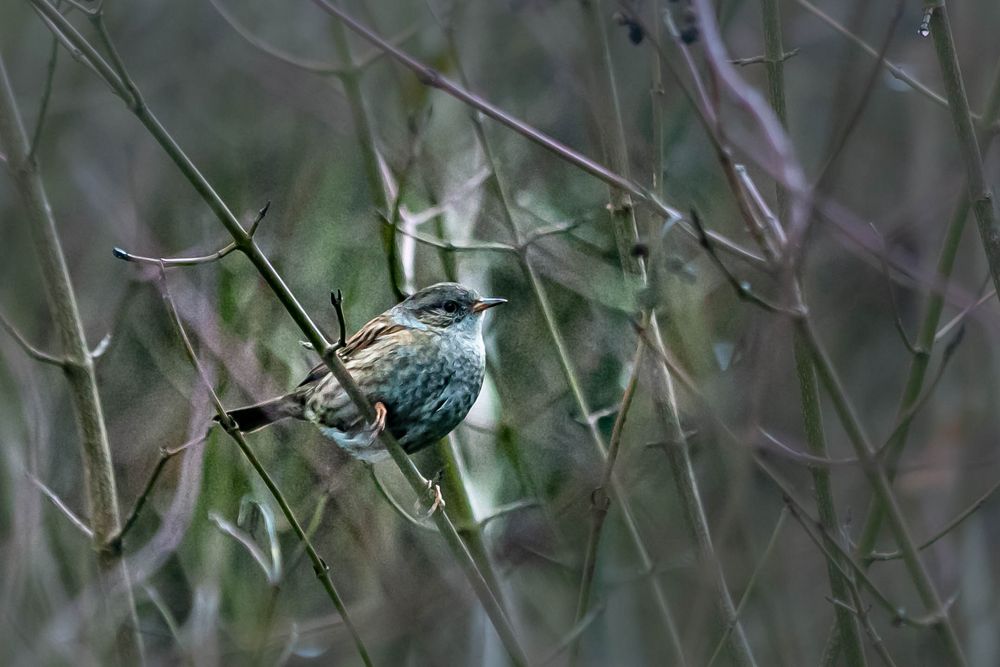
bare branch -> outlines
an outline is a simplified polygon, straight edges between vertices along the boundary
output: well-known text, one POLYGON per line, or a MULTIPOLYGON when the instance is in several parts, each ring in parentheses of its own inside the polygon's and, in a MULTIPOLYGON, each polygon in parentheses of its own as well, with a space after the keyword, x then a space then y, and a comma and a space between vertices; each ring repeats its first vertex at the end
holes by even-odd
POLYGON ((105 547, 115 552, 120 552, 126 535, 135 524, 167 462, 190 447, 203 443, 209 437, 207 432, 203 436, 191 440, 173 449, 161 449, 157 462, 147 482, 117 534, 111 537, 105 547))
MULTIPOLYGON (((251 45, 266 55, 294 67, 316 74, 326 76, 341 76, 362 71, 385 56, 385 50, 373 49, 359 58, 355 64, 334 64, 303 58, 290 54, 271 45, 256 35, 240 22, 217 0, 209 0, 211 4, 227 24, 241 37, 251 45)), ((403 44, 419 33, 423 26, 419 23, 402 31, 389 40, 395 44, 403 44)))
POLYGON ((344 622, 364 663, 369 666, 372 664, 365 645, 352 621, 346 608, 329 574, 330 567, 318 554, 284 496, 246 441, 235 422, 229 416, 206 374, 190 341, 170 293, 166 277, 165 269, 161 264, 159 275, 161 291, 169 315, 188 358, 208 391, 217 413, 219 422, 227 433, 235 442, 277 502, 286 518, 304 547, 313 565, 314 571, 344 622))
POLYGON ((736 277, 721 259, 715 249, 715 245, 706 232, 696 211, 691 210, 691 221, 698 235, 698 240, 710 258, 736 292, 738 297, 755 304, 770 312, 785 314, 796 318, 802 314, 799 309, 789 309, 771 302, 757 295, 752 289, 749 283, 736 277))
POLYGON ((31 473, 25 473, 29 479, 42 493, 70 522, 75 527, 88 538, 93 538, 93 531, 81 518, 77 516, 59 496, 39 479, 31 473))
MULTIPOLYGON (((806 0, 795 0, 798 4, 852 42, 856 44, 860 49, 873 58, 879 58, 879 51, 817 7, 806 0)), ((931 89, 914 77, 906 73, 901 67, 882 57, 881 61, 885 68, 892 76, 908 85, 914 90, 943 107, 947 108, 949 104, 945 98, 931 89)), ((981 120, 981 116, 974 115, 975 120, 981 120)))
MULTIPOLYGON (((738 59, 731 59, 729 62, 734 65, 741 67, 756 64, 765 64, 776 61, 770 59, 765 55, 756 56, 738 59)), ((800 49, 795 48, 789 51, 784 52, 778 62, 783 62, 795 56, 799 53, 800 49)))
POLYGON ((35 347, 0 313, 0 324, 23 350, 29 357, 43 363, 53 365, 65 369, 68 364, 68 360, 64 358, 58 357, 45 352, 35 347))
MULTIPOLYGON (((1000 490, 1000 481, 998 481, 966 508, 960 512, 938 532, 917 547, 923 551, 944 537, 976 512, 1000 490)), ((899 550, 891 552, 872 552, 865 560, 870 562, 894 560, 902 558, 902 554, 899 550)))
POLYGON ((344 313, 343 306, 344 298, 341 290, 337 288, 336 292, 331 291, 330 295, 331 301, 338 319, 339 337, 335 345, 338 349, 343 348, 346 344, 346 317, 344 313))
POLYGON ((941 327, 934 335, 934 343, 938 342, 952 330, 956 326, 962 323, 964 319, 976 309, 996 296, 996 291, 995 287, 990 287, 979 299, 965 308, 960 312, 951 320, 941 327))
POLYGON ((908 351, 915 356, 929 356, 929 351, 919 347, 911 342, 903 324, 890 273, 887 259, 888 249, 884 237, 878 230, 872 222, 869 226, 881 244, 882 250, 878 254, 893 314, 894 323, 896 330, 908 351))
POLYGON ((113 247, 113 253, 116 258, 126 261, 170 268, 185 266, 191 266, 211 263, 221 259, 237 249, 235 242, 231 242, 219 250, 203 256, 171 258, 160 258, 137 255, 118 247, 113 247))
POLYGON ((33 163, 40 142, 49 103, 51 96, 59 49, 59 39, 53 34, 52 43, 42 95, 40 99, 38 112, 36 118, 35 128, 32 134, 27 160, 33 163))

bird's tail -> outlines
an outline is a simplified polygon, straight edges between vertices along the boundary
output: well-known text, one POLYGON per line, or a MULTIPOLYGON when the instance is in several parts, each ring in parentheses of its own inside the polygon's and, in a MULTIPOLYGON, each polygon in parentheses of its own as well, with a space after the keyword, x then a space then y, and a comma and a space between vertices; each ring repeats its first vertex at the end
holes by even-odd
MULTIPOLYGON (((282 419, 300 416, 302 411, 301 403, 291 394, 285 396, 281 396, 256 404, 235 409, 228 411, 228 416, 235 421, 241 432, 246 433, 254 432, 282 419)), ((215 421, 219 421, 218 417, 214 417, 215 421)))

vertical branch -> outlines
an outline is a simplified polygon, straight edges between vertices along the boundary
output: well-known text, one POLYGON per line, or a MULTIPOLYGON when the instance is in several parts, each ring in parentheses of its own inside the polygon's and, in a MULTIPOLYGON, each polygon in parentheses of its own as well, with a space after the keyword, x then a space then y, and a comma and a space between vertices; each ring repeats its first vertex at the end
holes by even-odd
POLYGON ((930 27, 946 90, 947 97, 966 173, 966 179, 972 211, 977 221, 990 272, 995 286, 1000 294, 1000 224, 997 219, 992 193, 986 181, 979 142, 976 137, 972 114, 967 97, 952 33, 945 0, 938 0, 932 4, 927 2, 925 11, 930 13, 930 27))
POLYGON ((961 666, 966 664, 962 648, 948 613, 920 556, 889 482, 868 436, 865 432, 853 406, 849 401, 843 386, 807 317, 803 316, 795 320, 796 331, 808 350, 820 381, 828 392, 875 496, 883 507, 905 563, 919 595, 929 614, 935 619, 933 625, 951 659, 951 664, 961 666))
POLYGON ((120 591, 122 598, 118 601, 125 610, 125 622, 118 628, 116 642, 119 658, 125 664, 137 664, 143 661, 142 639, 138 631, 138 618, 126 568, 119 554, 108 548, 109 542, 118 534, 120 523, 117 495, 110 450, 92 357, 87 345, 74 291, 47 195, 22 122, 4 64, 0 58, 0 143, 7 156, 8 166, 27 211, 26 219, 42 273, 46 295, 63 346, 64 368, 80 432, 85 492, 93 537, 100 567, 110 578, 113 590, 120 591))
MULTIPOLYGON (((823 426, 821 402, 815 370, 806 344, 796 332, 794 336, 794 357, 799 385, 802 416, 808 447, 812 455, 824 458, 829 457, 823 426)), ((761 0, 761 6, 769 101, 782 125, 787 128, 787 111, 785 99, 784 64, 784 50, 778 0, 761 0)), ((837 641, 828 648, 826 659, 837 655, 838 647, 843 647, 848 665, 858 667, 867 665, 857 617, 841 606, 835 606, 837 641)), ((827 532, 836 535, 839 527, 839 517, 835 506, 829 468, 814 465, 810 469, 820 521, 827 532)), ((843 600, 848 598, 849 588, 841 571, 832 562, 826 562, 831 593, 834 599, 843 600)), ((788 204, 787 193, 781 183, 776 183, 776 199, 779 220, 787 220, 788 204)))

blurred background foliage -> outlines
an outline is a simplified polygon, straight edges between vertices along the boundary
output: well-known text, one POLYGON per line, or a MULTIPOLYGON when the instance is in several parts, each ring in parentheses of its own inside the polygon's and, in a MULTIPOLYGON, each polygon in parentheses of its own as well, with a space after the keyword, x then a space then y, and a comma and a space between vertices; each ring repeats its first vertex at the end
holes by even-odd
MULTIPOLYGON (((395 239, 403 291, 453 277, 511 302, 487 318, 489 376, 478 404, 450 442, 414 457, 426 477, 441 473, 449 512, 465 536, 481 521, 480 542, 521 643, 532 658, 567 664, 592 498, 604 467, 585 425, 590 418, 607 440, 632 368, 640 302, 656 307, 668 349, 707 399, 712 416, 680 385, 677 398, 716 552, 745 630, 759 665, 807 665, 821 662, 834 617, 824 555, 785 511, 781 493, 753 464, 763 428, 797 451, 806 449, 789 322, 740 300, 693 238, 645 209, 637 213, 653 279, 644 293, 622 271, 609 214, 607 185, 488 119, 484 133, 521 235, 563 222, 573 227, 533 243, 525 255, 539 274, 592 414, 580 413, 532 287, 515 253, 442 250, 400 233, 395 239), (737 444, 719 434, 718 419, 741 437, 737 444)), ((232 209, 247 223, 270 200, 257 240, 312 316, 331 334, 337 330, 328 292, 343 289, 349 332, 394 303, 383 220, 401 206, 404 231, 459 244, 514 241, 467 107, 418 81, 309 2, 106 2, 107 25, 147 102, 232 209), (345 54, 367 63, 355 82, 275 58, 245 36, 291 57, 336 66, 345 54)), ((965 177, 948 110, 912 89, 796 0, 780 2, 790 137, 809 180, 839 150, 822 194, 851 214, 841 226, 818 220, 807 240, 803 279, 812 318, 875 442, 889 437, 911 355, 899 337, 880 259, 849 238, 876 227, 892 257, 898 316, 909 333, 918 327, 948 215, 964 192, 965 177)), ((200 435, 213 411, 167 317, 152 268, 114 260, 114 245, 151 257, 203 254, 227 243, 226 232, 144 129, 93 74, 60 49, 38 154, 90 342, 112 335, 97 368, 123 514, 142 491, 160 452, 200 435)), ((752 247, 711 142, 669 68, 656 91, 657 50, 612 20, 616 2, 561 0, 349 0, 343 7, 429 65, 563 143, 604 164, 611 139, 600 112, 609 94, 593 64, 603 56, 587 18, 596 3, 614 66, 631 176, 683 212, 695 206, 709 228, 752 247)), ((356 664, 359 657, 276 504, 230 439, 215 433, 171 461, 125 544, 149 664, 356 664), (279 567, 269 573, 220 526, 238 524, 279 567)), ((377 664, 506 665, 506 654, 461 572, 430 524, 415 526, 387 504, 368 472, 303 424, 283 424, 249 441, 308 529, 377 664)), ((60 372, 29 360, 10 337, 0 338, 0 609, 0 653, 5 664, 108 664, 113 632, 89 591, 99 581, 92 545, 41 493, 35 477, 80 515, 85 513, 78 435, 60 372)), ((599 546, 591 615, 577 628, 581 664, 673 664, 674 649, 651 593, 651 577, 663 583, 688 665, 707 664, 722 634, 711 573, 687 531, 649 383, 642 381, 627 419, 616 470, 654 566, 644 572, 614 501, 599 546)), ((964 338, 914 423, 894 487, 918 543, 942 527, 997 480, 998 311, 994 297, 965 316, 964 338)), ((263 399, 294 385, 315 362, 299 331, 249 263, 236 253, 216 263, 169 271, 170 287, 200 357, 227 406, 263 399)), ((924 554, 972 665, 1000 665, 998 504, 990 500, 924 554)), ((21 203, 9 178, 0 178, 0 311, 42 349, 58 349, 21 203)), ((889 37, 886 57, 936 92, 943 90, 931 40, 918 36, 922 4, 835 2, 816 3, 876 49, 889 37)), ((53 39, 26 1, 0 7, 0 45, 26 126, 35 126, 53 39)), ((971 105, 981 110, 996 66, 1000 5, 982 0, 954 4, 952 21, 971 105)), ((902 626, 877 606, 870 613, 881 642, 899 665, 942 665, 949 661, 931 629, 902 626)), ((989 272, 972 223, 963 238, 942 324, 977 300, 989 272)), ((830 467, 844 546, 857 539, 872 492, 856 464, 830 467)), ((760 4, 752 0, 714 2, 731 57, 762 55, 760 4)), ((874 564, 871 577, 893 602, 916 617, 923 610, 900 561, 874 564)), ((801 461, 764 451, 802 498, 812 498, 812 481, 801 461)), ((413 513, 414 496, 390 461, 373 472, 402 508, 413 513)), ((824 397, 830 457, 841 460, 854 452, 824 397)), ((735 150, 769 201, 774 182, 750 154, 735 150)), ((683 13, 685 3, 645 1, 627 6, 653 22, 664 7, 683 13)), ((765 292, 774 281, 734 259, 732 269, 765 292)), ((767 90, 763 63, 738 68, 750 87, 767 90)), ((723 107, 735 135, 753 135, 732 108, 723 107)), ((677 48, 664 44, 664 56, 682 71, 677 48)), ((995 182, 995 155, 986 152, 987 177, 995 182)), ((91 27, 75 12, 68 15, 86 36, 91 27)), ((878 548, 897 548, 887 532, 878 548)))

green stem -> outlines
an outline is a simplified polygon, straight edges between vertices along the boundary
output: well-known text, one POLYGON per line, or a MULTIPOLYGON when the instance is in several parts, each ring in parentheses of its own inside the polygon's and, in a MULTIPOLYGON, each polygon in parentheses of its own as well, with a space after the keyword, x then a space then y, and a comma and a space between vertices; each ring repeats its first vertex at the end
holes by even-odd
MULTIPOLYGON (((823 426, 819 389, 814 368, 807 345, 797 334, 793 343, 804 428, 810 453, 823 458, 829 457, 823 426)), ((787 111, 785 99, 784 57, 779 0, 761 0, 762 22, 769 101, 782 125, 787 128, 787 111)), ((828 647, 827 656, 836 656, 840 646, 844 648, 848 665, 852 667, 862 667, 867 664, 859 625, 855 616, 842 606, 835 606, 837 642, 828 647)), ((810 467, 818 512, 822 523, 827 532, 835 535, 840 524, 834 500, 829 470, 823 466, 810 467)), ((828 562, 827 566, 830 589, 834 599, 846 600, 850 592, 848 585, 836 564, 828 562)), ((788 221, 789 202, 785 190, 779 183, 776 187, 776 200, 779 221, 788 221)), ((825 665, 832 667, 828 660, 825 665)))
POLYGON ((811 358, 819 378, 830 396, 844 428, 855 450, 856 455, 878 501, 883 507, 905 563, 922 601, 930 614, 937 619, 933 625, 951 658, 951 664, 958 666, 965 665, 965 657, 946 608, 936 590, 929 574, 923 564, 887 477, 876 457, 875 450, 863 428, 829 359, 821 345, 807 317, 803 316, 796 319, 795 328, 811 358))

